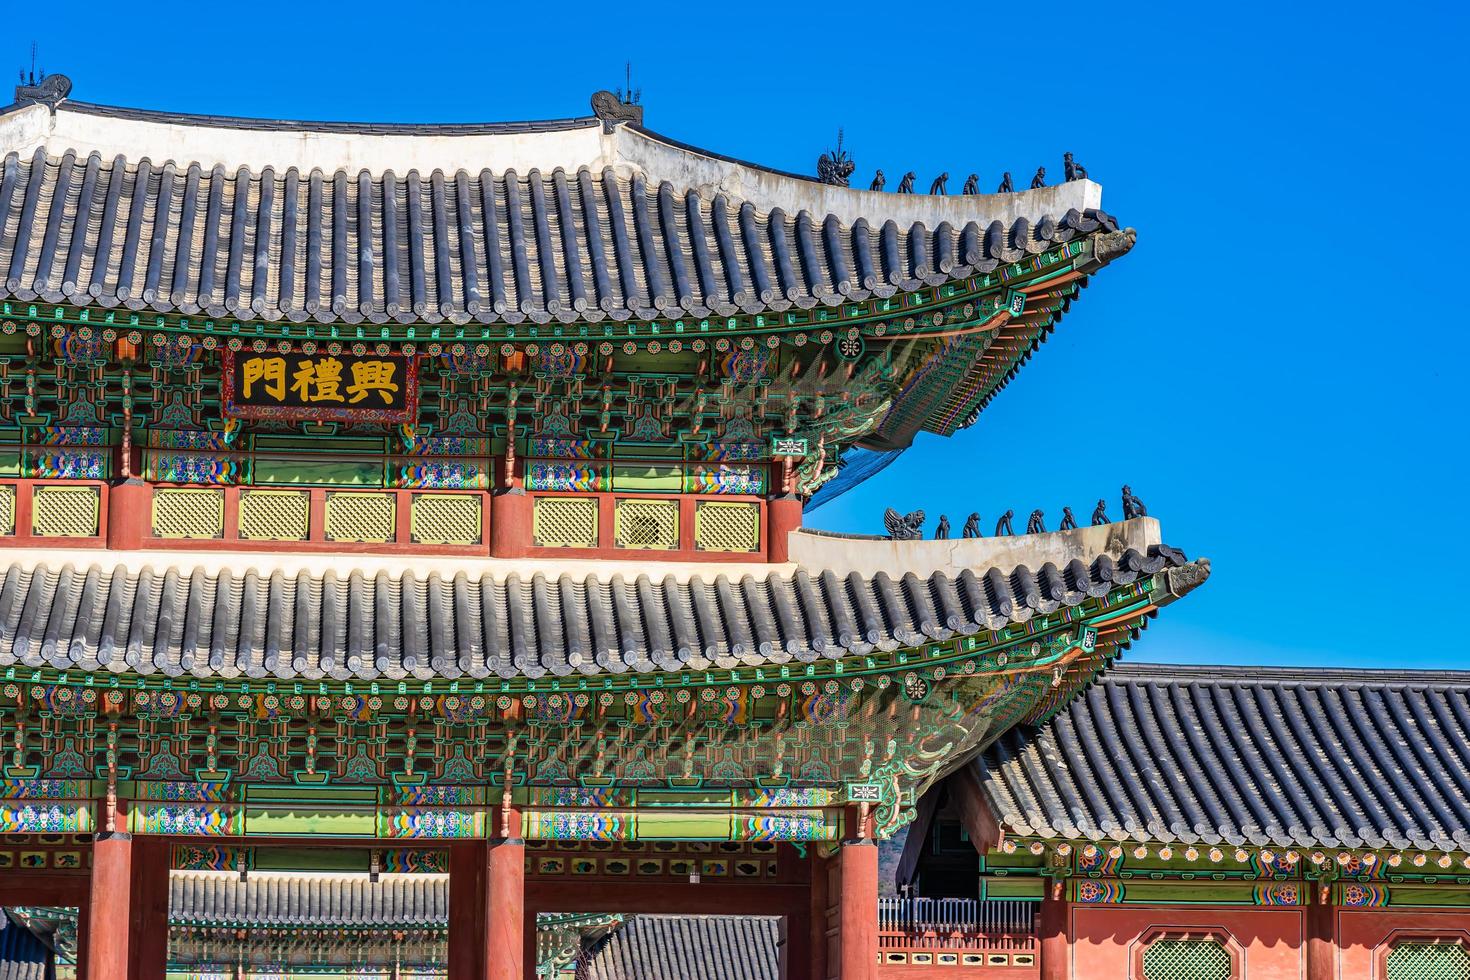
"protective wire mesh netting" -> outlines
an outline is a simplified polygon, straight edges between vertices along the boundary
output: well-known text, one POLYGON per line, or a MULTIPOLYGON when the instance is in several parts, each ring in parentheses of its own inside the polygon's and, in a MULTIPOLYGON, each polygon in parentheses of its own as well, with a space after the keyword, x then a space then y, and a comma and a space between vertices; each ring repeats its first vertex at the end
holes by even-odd
POLYGON ((1151 943, 1143 954, 1143 980, 1231 980, 1232 964, 1229 952, 1221 942, 1211 939, 1164 938, 1151 943))
POLYGON ((1470 956, 1462 944, 1442 942, 1401 942, 1392 949, 1387 958, 1386 970, 1387 980, 1470 980, 1470 956))

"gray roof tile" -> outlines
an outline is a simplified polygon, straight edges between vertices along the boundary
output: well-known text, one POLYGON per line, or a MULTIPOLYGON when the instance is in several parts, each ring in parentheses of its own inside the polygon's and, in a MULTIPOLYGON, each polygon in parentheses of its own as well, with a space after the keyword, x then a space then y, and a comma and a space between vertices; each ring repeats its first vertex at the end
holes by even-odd
POLYGON ((1470 849, 1470 673, 1357 671, 1133 665, 1116 667, 1040 728, 1018 728, 1004 734, 974 762, 993 812, 1009 834, 1073 839, 1131 839, 1231 845, 1470 849))
POLYGON ((50 980, 55 974, 53 952, 40 938, 7 911, 0 909, 0 980, 50 980))
POLYGON ((319 927, 445 926, 448 920, 448 877, 443 875, 385 874, 375 882, 366 875, 336 875, 305 873, 253 873, 244 882, 234 873, 175 871, 169 875, 171 921, 202 925, 270 927, 300 925, 319 927))
POLYGON ((629 918, 622 927, 613 931, 592 950, 584 968, 588 980, 774 980, 780 976, 778 953, 779 919, 770 917, 637 915, 629 918))
POLYGON ((536 322, 721 315, 812 306, 893 294, 995 268, 1091 231, 1117 231, 1116 221, 1101 211, 1070 211, 1041 220, 907 227, 884 221, 875 242, 866 220, 845 224, 832 215, 760 213, 747 202, 602 170, 407 174, 214 169, 92 155, 50 157, 40 148, 32 156, 7 155, 0 170, 0 298, 267 321, 421 322, 536 322))
POLYGON ((351 679, 568 675, 734 667, 857 655, 992 630, 1084 601, 1090 595, 1187 562, 1176 550, 1154 545, 1146 555, 1129 548, 1116 563, 1105 555, 1058 570, 1050 561, 1035 571, 1021 565, 1006 575, 994 568, 925 577, 794 572, 730 579, 716 569, 698 571, 686 580, 587 576, 428 574, 328 570, 324 574, 141 567, 136 570, 67 564, 0 566, 0 664, 180 676, 294 677, 351 679))

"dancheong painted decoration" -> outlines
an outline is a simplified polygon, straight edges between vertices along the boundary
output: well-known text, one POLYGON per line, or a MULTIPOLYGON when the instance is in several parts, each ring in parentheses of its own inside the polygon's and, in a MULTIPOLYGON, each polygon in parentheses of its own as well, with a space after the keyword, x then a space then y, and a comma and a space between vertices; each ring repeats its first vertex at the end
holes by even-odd
MULTIPOLYGON (((856 166, 842 145, 823 156, 817 181, 697 150, 648 130, 635 100, 599 92, 590 115, 541 122, 430 126, 240 120, 90 105, 56 76, 26 82, 0 117, 0 901, 0 943, 39 943, 84 978, 342 975, 455 978, 620 977, 611 964, 641 962, 642 975, 817 978, 1298 976, 1317 937, 1352 977, 1467 976, 1462 907, 1470 902, 1464 745, 1470 728, 1464 676, 1254 675, 1109 667, 1166 608, 1206 582, 1211 564, 1169 545, 1137 492, 1051 515, 984 498, 966 518, 890 509, 883 537, 822 532, 802 523, 927 434, 950 435, 974 423, 1059 324, 1090 279, 1131 250, 1137 235, 1102 209, 1101 189, 1069 155, 1057 184, 979 194, 979 177, 848 184, 856 166), (909 892, 879 898, 879 851, 909 892)), ((1147 444, 1149 396, 1137 393, 1101 427, 1009 464, 1034 467, 1147 444)))

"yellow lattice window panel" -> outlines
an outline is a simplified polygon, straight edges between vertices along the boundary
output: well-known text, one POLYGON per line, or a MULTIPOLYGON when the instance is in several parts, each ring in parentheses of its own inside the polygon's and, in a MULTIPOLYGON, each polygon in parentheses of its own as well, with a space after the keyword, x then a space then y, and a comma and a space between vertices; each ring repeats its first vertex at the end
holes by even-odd
POLYGON ((695 550, 726 552, 757 552, 760 546, 760 507, 756 503, 699 501, 696 505, 694 525, 695 550))
POLYGON ((250 489, 241 491, 238 517, 239 537, 244 540, 306 541, 309 533, 309 494, 303 491, 250 489))
POLYGON ((59 537, 94 537, 99 533, 100 491, 97 487, 83 486, 43 486, 34 488, 32 500, 32 534, 36 536, 59 537))
POLYGON ((617 501, 615 512, 615 542, 617 547, 625 548, 674 550, 679 546, 679 513, 677 500, 624 499, 617 501))
POLYGON ((598 499, 594 497, 538 497, 533 502, 533 544, 538 547, 577 548, 594 548, 599 543, 599 512, 598 499))
POLYGON ((461 494, 415 494, 411 504, 411 537, 414 542, 428 544, 471 545, 480 543, 482 539, 482 504, 480 496, 461 494))
POLYGON ((393 541, 396 536, 396 499, 392 494, 363 492, 330 492, 326 494, 325 515, 325 536, 328 541, 385 543, 393 541))
POLYGON ((0 485, 0 535, 13 535, 15 531, 16 488, 12 485, 0 485))
POLYGON ((155 537, 173 539, 217 539, 223 536, 224 514, 224 492, 219 490, 184 488, 156 488, 153 493, 152 514, 152 532, 155 537))

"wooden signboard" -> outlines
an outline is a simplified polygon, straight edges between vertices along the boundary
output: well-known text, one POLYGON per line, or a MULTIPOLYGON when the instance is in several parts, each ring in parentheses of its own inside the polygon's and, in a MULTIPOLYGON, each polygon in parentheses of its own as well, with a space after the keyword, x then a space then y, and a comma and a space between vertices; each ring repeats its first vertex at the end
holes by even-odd
POLYGON ((368 355, 225 351, 223 358, 223 406, 227 416, 249 419, 401 423, 414 420, 417 395, 417 358, 388 355, 368 355))

